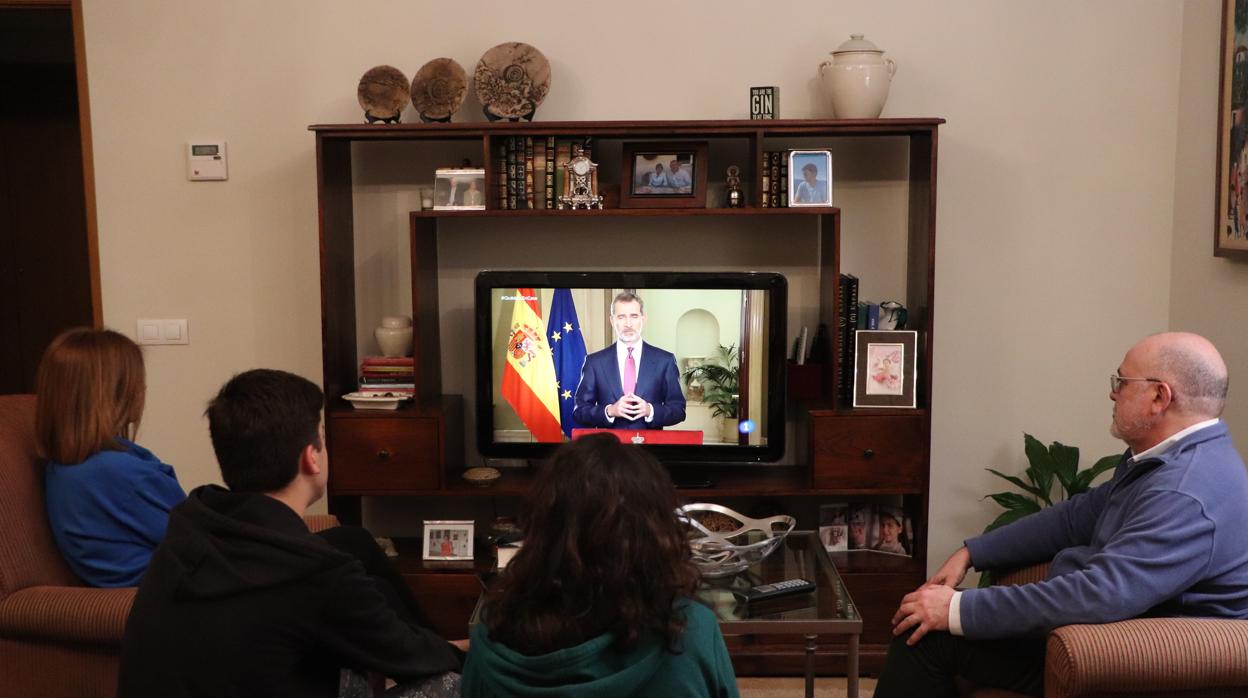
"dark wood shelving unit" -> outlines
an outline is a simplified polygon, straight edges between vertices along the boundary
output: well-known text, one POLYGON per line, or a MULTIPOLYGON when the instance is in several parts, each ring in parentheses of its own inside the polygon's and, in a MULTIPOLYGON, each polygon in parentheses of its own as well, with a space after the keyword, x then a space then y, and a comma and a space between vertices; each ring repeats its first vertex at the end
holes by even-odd
MULTIPOLYGON (((713 487, 679 490, 687 501, 805 502, 868 495, 902 495, 915 514, 916 554, 911 558, 874 553, 831 554, 863 617, 862 668, 867 674, 879 669, 890 637, 888 623, 900 598, 926 578, 932 366, 937 149, 938 118, 860 120, 690 121, 620 121, 361 125, 315 125, 321 264, 323 380, 328 401, 327 438, 331 456, 329 506, 345 521, 360 522, 365 498, 402 496, 439 504, 459 498, 466 502, 516 501, 527 493, 533 471, 507 469, 492 487, 469 486, 461 478, 465 444, 463 399, 442 392, 438 284, 438 235, 443 222, 456 224, 456 235, 472 235, 462 221, 488 218, 495 227, 510 219, 660 218, 715 217, 737 221, 758 220, 762 232, 770 221, 809 221, 817 231, 819 253, 808 263, 818 271, 818 321, 837 328, 841 263, 841 205, 824 207, 559 210, 498 210, 492 199, 482 211, 412 211, 410 217, 412 315, 417 372, 415 401, 392 411, 355 411, 340 396, 355 389, 358 371, 353 146, 366 143, 450 146, 485 163, 487 192, 498 181, 491 165, 498 139, 520 136, 590 137, 602 142, 702 140, 759 162, 764 150, 789 147, 790 142, 834 144, 839 139, 887 136, 905 138, 906 236, 904 301, 919 337, 918 409, 855 409, 835 400, 840 365, 789 366, 789 413, 807 437, 793 466, 735 465, 706 470, 713 487)), ((480 551, 472 564, 426 563, 420 559, 419 541, 399 540, 399 567, 441 632, 460 638, 480 590, 477 575, 491 570, 490 551, 480 551)), ((801 674, 802 645, 766 638, 728 638, 739 674, 801 674)), ((820 644, 820 673, 844 671, 844 648, 820 644)), ((741 168, 748 193, 761 191, 762 170, 756 164, 741 168)), ((583 243, 587 260, 592 258, 591 243, 583 243)), ((456 337, 453 341, 467 345, 472 337, 456 337)))

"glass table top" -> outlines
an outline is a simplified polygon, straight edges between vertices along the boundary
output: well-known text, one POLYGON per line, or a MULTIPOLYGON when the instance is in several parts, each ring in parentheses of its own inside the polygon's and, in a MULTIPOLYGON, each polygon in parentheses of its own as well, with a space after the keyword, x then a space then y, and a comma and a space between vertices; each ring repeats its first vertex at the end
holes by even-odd
POLYGON ((760 632, 790 634, 836 633, 855 634, 861 633, 862 619, 833 564, 814 532, 794 531, 787 536, 783 544, 765 559, 737 575, 716 579, 704 579, 696 595, 714 610, 725 633, 743 633, 760 632), (815 583, 817 588, 811 592, 789 595, 752 603, 746 601, 743 591, 755 585, 778 582, 799 577, 815 583))

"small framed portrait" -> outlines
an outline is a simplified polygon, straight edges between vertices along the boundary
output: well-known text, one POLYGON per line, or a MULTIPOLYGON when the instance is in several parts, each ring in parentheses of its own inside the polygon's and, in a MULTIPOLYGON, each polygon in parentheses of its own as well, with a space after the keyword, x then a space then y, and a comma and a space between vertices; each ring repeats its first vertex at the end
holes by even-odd
POLYGON ((794 150, 789 152, 788 172, 789 180, 788 185, 789 207, 816 206, 832 206, 832 153, 827 150, 794 150))
POLYGON ((897 407, 916 408, 917 350, 917 331, 882 331, 860 330, 855 332, 855 355, 853 407, 897 407))
POLYGON ((485 170, 480 168, 438 168, 436 173, 433 197, 433 210, 484 210, 486 206, 485 183, 485 170))
POLYGON ((474 528, 474 521, 424 521, 424 529, 423 560, 474 560, 473 542, 474 528))
POLYGON ((665 143, 626 143, 623 147, 620 206, 624 208, 699 208, 706 206, 706 186, 708 165, 706 143, 665 143))

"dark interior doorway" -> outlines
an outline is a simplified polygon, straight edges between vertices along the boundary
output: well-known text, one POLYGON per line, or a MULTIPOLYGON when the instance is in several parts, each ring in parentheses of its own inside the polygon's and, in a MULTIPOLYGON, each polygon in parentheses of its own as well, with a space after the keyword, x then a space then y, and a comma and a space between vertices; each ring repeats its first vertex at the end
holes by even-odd
POLYGON ((94 324, 99 316, 96 265, 93 261, 94 236, 88 230, 88 205, 83 142, 85 111, 79 103, 80 77, 75 38, 75 9, 69 2, 62 4, 0 4, 0 393, 32 392, 35 369, 42 351, 56 334, 70 326, 94 324))

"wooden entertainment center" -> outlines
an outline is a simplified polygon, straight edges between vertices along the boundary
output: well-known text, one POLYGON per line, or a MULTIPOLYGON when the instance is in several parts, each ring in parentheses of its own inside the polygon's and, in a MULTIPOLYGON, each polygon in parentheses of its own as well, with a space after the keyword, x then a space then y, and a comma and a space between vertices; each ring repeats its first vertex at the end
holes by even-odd
MULTIPOLYGON (((804 263, 813 281, 804 297, 789 291, 794 314, 809 310, 813 320, 837 328, 839 282, 845 247, 858 247, 875 233, 881 216, 896 220, 896 253, 887 263, 898 269, 897 297, 910 310, 909 328, 919 330, 918 408, 852 408, 837 399, 837 358, 829 366, 790 367, 788 408, 792 448, 782 465, 727 466, 711 471, 714 488, 681 491, 685 500, 780 508, 797 517, 801 528, 817 528, 819 503, 847 497, 902 495, 915 525, 915 556, 906 557, 869 553, 831 554, 865 622, 861 647, 863 672, 878 672, 889 638, 889 620, 901 596, 925 580, 929 490, 937 150, 938 118, 862 120, 509 122, 377 125, 315 125, 321 261, 323 386, 326 393, 331 511, 347 522, 362 522, 366 503, 399 496, 444 509, 461 503, 513 510, 526 489, 531 470, 507 471, 497 484, 486 489, 465 484, 459 475, 475 458, 467 402, 459 394, 443 394, 444 366, 458 353, 471 354, 472 331, 449 333, 446 303, 439 303, 439 251, 450 243, 469 250, 476 225, 503 234, 509 228, 563 237, 571 255, 594 256, 597 240, 579 234, 586 224, 621 229, 697 219, 766 235, 787 226, 809 231, 811 255, 804 263), (366 212, 359 209, 367 163, 360 153, 416 148, 453 167, 465 159, 486 168, 486 192, 494 192, 500 176, 493 164, 498 144, 511 136, 592 137, 595 160, 618 161, 625 142, 707 141, 713 182, 723 183, 723 164, 739 164, 748 202, 747 208, 556 210, 499 210, 491 196, 484 211, 411 211, 409 218, 411 314, 413 318, 417 400, 396 411, 356 411, 341 396, 356 389, 359 363, 368 349, 360 328, 371 328, 373 317, 359 317, 358 286, 369 273, 358 254, 357 228, 366 212), (759 208, 763 151, 797 147, 834 149, 833 195, 839 207, 759 208), (837 172, 868 171, 881 156, 890 162, 879 177, 896 191, 899 207, 873 200, 876 174, 866 175, 858 194, 840 199, 837 172), (841 236, 844 222, 855 204, 887 209, 841 236)), ((399 567, 441 632, 461 638, 480 587, 474 574, 493 568, 490 550, 480 550, 472 568, 423 563, 415 546, 400 545, 399 567)), ((801 640, 765 637, 727 639, 739 675, 801 674, 803 653, 801 640)), ((819 673, 844 672, 845 648, 830 642, 819 647, 819 673)), ((602 190, 619 187, 618 174, 606 166, 600 168, 602 190)), ((431 184, 434 171, 420 167, 414 176, 431 184)), ((478 536, 490 523, 477 519, 478 536)), ((645 270, 645 259, 626 266, 645 270)), ((709 236, 694 226, 689 235, 709 236)))

